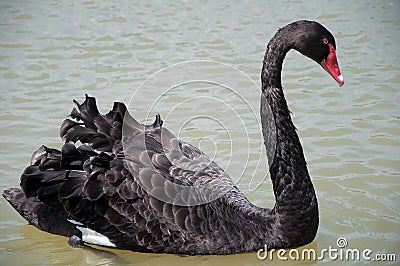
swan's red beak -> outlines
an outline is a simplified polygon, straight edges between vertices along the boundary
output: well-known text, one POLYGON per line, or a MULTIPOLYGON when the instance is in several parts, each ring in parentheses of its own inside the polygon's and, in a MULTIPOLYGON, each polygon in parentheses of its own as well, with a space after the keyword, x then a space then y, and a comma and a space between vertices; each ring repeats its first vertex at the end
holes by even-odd
POLYGON ((334 48, 331 44, 328 44, 330 52, 326 60, 325 60, 320 63, 324 70, 325 70, 336 80, 339 85, 339 86, 343 86, 344 82, 343 76, 341 74, 339 66, 337 61, 336 52, 334 48))

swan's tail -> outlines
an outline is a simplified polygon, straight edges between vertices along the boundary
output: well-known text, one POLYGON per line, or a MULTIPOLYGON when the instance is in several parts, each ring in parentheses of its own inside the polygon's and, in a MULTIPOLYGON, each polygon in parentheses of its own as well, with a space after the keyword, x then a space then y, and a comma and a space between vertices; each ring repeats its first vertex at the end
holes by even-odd
POLYGON ((10 188, 4 190, 2 194, 3 196, 21 216, 31 224, 41 230, 51 233, 55 234, 69 237, 73 235, 80 236, 81 232, 71 223, 58 211, 39 201, 37 197, 33 197, 27 198, 25 194, 22 189, 16 188, 10 188))
POLYGON ((83 193, 95 198, 105 196, 100 183, 96 186, 85 187, 85 183, 89 178, 96 179, 96 175, 101 175, 110 169, 110 163, 122 149, 121 141, 123 120, 126 116, 131 129, 135 128, 140 129, 144 127, 127 114, 125 104, 115 102, 112 110, 104 115, 100 114, 97 108, 95 98, 87 96, 85 100, 81 105, 74 101, 78 105, 72 111, 70 116, 75 120, 67 119, 61 124, 60 133, 63 143, 61 150, 49 148, 43 145, 33 153, 30 164, 21 175, 21 188, 12 188, 4 190, 2 195, 23 218, 39 229, 51 233, 65 236, 80 235, 80 231, 67 219, 75 219, 70 216, 70 208, 82 208, 81 212, 87 212, 87 216, 92 214, 83 204, 77 205, 78 199, 82 198, 83 193))

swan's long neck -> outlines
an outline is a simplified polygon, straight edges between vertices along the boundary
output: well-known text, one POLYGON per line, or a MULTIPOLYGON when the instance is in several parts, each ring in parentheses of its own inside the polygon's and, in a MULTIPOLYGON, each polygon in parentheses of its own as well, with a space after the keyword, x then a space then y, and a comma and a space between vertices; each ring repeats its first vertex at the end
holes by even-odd
POLYGON ((297 238, 303 236, 309 235, 314 237, 318 226, 318 209, 316 197, 307 168, 301 144, 292 121, 282 88, 281 81, 281 73, 283 60, 287 52, 292 48, 290 35, 285 41, 285 36, 282 35, 280 30, 268 44, 263 64, 262 75, 261 73, 262 85, 261 115, 264 139, 268 157, 270 174, 272 180, 276 203, 272 213, 275 213, 277 225, 282 226, 282 229, 292 235, 288 235, 289 238, 297 238))

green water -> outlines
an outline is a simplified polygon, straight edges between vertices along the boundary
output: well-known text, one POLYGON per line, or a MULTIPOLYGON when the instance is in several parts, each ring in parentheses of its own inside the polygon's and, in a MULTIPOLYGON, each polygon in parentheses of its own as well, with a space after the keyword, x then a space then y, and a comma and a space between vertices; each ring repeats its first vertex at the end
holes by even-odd
MULTIPOLYGON (((339 237, 347 239, 347 249, 371 250, 373 254, 395 254, 400 261, 399 157, 400 139, 399 105, 400 99, 400 1, 341 1, 256 1, 230 3, 198 2, 176 2, 168 4, 157 1, 142 4, 131 1, 31 1, 0 1, 0 135, 0 189, 18 186, 20 174, 29 162, 32 152, 42 144, 58 148, 61 144, 58 134, 59 127, 73 106, 72 99, 82 101, 86 93, 97 97, 101 111, 106 112, 115 100, 131 103, 129 108, 140 121, 152 120, 155 114, 160 113, 167 127, 186 141, 199 146, 227 171, 250 200, 259 206, 272 207, 274 202, 271 185, 268 179, 264 180, 267 167, 257 120, 259 99, 260 70, 266 43, 279 27, 298 19, 318 20, 336 36, 339 63, 346 82, 341 89, 318 65, 294 52, 290 52, 284 65, 283 79, 286 97, 300 136, 320 205, 320 227, 315 241, 305 247, 319 252, 330 247, 338 248, 336 241, 339 237), (195 82, 174 87, 174 81, 201 75, 216 82, 195 82), (221 63, 200 63, 200 67, 174 64, 193 60, 211 60, 221 63)), ((185 257, 161 254, 154 255, 107 249, 101 253, 68 247, 66 238, 44 233, 28 225, 4 200, 0 198, 0 265, 7 265, 164 265, 189 264, 218 265, 266 265, 270 260, 259 261, 256 253, 227 256, 207 256, 185 257)), ((369 261, 332 259, 327 256, 323 260, 299 263, 361 264, 369 261)), ((395 265, 395 261, 378 262, 374 263, 395 265)), ((275 255, 273 264, 282 263, 275 255)))

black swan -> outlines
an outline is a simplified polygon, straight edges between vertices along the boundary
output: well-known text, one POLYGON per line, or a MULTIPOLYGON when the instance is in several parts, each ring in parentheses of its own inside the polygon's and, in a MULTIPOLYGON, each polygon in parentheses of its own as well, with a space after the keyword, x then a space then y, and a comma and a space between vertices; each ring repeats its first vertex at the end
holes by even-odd
POLYGON ((86 100, 71 111, 72 120, 66 119, 61 126, 60 133, 63 142, 62 151, 42 146, 33 154, 31 163, 21 176, 21 188, 4 189, 3 196, 27 222, 44 231, 69 237, 71 246, 85 246, 84 242, 143 252, 190 254, 228 254, 248 252, 264 248, 294 248, 309 243, 315 238, 319 223, 319 215, 316 195, 307 168, 302 148, 283 93, 281 82, 282 63, 288 51, 293 48, 321 65, 341 86, 344 82, 337 63, 335 39, 331 33, 316 21, 296 21, 278 30, 267 46, 262 68, 261 78, 262 82, 261 113, 263 133, 269 159, 269 167, 276 203, 272 209, 260 208, 252 204, 238 189, 224 171, 197 148, 178 139, 162 126, 163 122, 158 114, 154 123, 150 125, 141 125, 129 115, 124 104, 115 101, 112 111, 102 116, 97 109, 95 98, 86 96, 86 100), (208 185, 209 190, 202 194, 183 194, 175 187, 190 188, 208 185), (211 195, 215 197, 200 204, 189 204, 192 198, 211 195), (271 126, 275 128, 276 136, 271 153, 271 126), (157 193, 170 196, 170 201, 155 197, 157 193))

